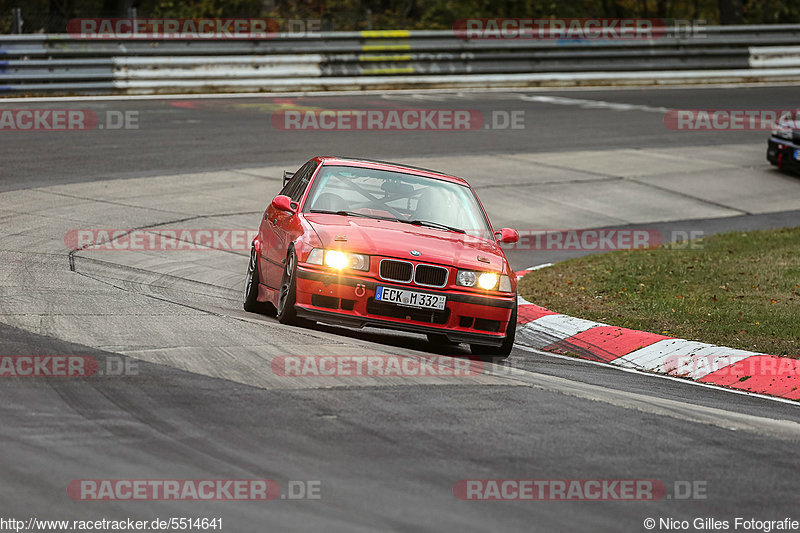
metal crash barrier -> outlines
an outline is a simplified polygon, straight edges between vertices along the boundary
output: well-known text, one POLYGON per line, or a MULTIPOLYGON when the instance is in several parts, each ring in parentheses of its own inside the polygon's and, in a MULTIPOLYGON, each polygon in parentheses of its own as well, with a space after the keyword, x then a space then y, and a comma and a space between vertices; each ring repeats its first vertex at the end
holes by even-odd
POLYGON ((800 25, 767 25, 763 26, 706 26, 699 33, 668 31, 658 38, 635 40, 545 39, 464 39, 452 31, 387 31, 331 32, 257 40, 173 40, 165 39, 87 40, 60 34, 0 36, 0 93, 125 94, 232 91, 306 91, 417 88, 503 87, 627 84, 709 83, 735 81, 800 81, 800 25))

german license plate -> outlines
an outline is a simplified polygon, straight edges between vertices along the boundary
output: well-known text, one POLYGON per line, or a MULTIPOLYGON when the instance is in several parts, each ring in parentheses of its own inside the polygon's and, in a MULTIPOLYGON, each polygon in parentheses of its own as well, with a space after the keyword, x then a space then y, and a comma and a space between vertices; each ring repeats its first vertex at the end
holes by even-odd
POLYGON ((446 297, 441 295, 436 295, 417 292, 387 287, 379 286, 376 288, 375 300, 389 303, 393 303, 401 306, 441 310, 445 309, 446 297))
POLYGON ((800 160, 800 149, 795 149, 794 152, 794 159, 796 160, 800 160))

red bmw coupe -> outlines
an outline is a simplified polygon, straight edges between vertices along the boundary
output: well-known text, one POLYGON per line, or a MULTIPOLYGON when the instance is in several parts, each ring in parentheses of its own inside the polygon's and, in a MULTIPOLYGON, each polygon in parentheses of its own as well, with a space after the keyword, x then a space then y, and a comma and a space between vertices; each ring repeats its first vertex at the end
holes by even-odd
POLYGON ((244 310, 275 313, 282 324, 318 322, 354 327, 370 326, 425 333, 432 344, 468 343, 475 356, 508 355, 514 343, 517 310, 516 277, 498 243, 516 243, 518 231, 505 228, 495 233, 473 189, 463 179, 438 172, 386 162, 336 157, 314 157, 293 174, 284 174, 284 188, 265 210, 257 237, 253 240, 243 297, 244 310))

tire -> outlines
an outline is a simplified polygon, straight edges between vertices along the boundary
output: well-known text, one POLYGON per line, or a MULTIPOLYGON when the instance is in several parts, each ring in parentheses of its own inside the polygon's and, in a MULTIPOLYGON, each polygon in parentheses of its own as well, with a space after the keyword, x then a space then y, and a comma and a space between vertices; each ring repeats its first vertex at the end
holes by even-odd
POLYGON ((243 307, 245 311, 251 312, 262 313, 266 311, 266 305, 257 300, 259 281, 259 275, 257 265, 257 254, 254 246, 252 247, 248 267, 243 293, 243 307))
POLYGON ((485 345, 470 344, 471 353, 485 361, 501 361, 508 357, 513 348, 515 338, 517 321, 517 304, 515 303, 509 322, 507 332, 502 345, 498 347, 485 345))
POLYGON ((290 248, 287 258, 279 292, 277 311, 276 315, 279 322, 286 325, 308 325, 312 322, 297 317, 295 306, 296 300, 296 280, 297 258, 294 248, 290 248))

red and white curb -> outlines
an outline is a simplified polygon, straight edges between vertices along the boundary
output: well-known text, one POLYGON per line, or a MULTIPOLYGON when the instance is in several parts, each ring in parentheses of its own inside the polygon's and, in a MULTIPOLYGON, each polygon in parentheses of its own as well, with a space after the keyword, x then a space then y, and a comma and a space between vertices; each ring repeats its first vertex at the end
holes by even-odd
POLYGON ((800 401, 800 360, 730 348, 609 325, 560 314, 518 298, 518 327, 515 341, 520 345, 544 351, 645 371, 654 372, 744 391, 800 401))

